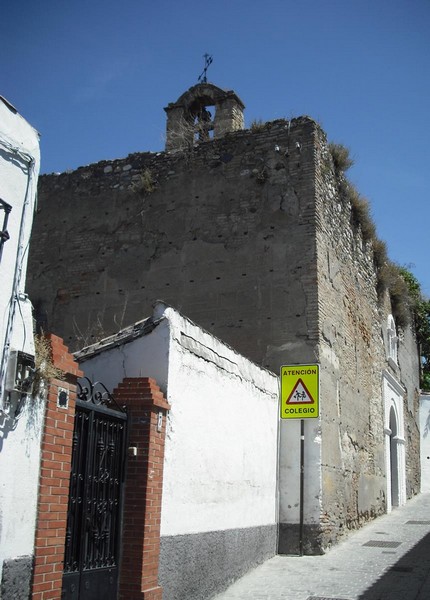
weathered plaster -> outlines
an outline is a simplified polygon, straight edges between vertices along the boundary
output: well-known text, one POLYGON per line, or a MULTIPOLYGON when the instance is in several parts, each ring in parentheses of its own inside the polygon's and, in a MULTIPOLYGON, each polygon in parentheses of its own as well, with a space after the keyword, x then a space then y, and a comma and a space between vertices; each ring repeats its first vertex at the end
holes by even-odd
MULTIPOLYGON (((2 598, 24 598, 29 592, 29 572, 34 545, 34 533, 38 487, 40 443, 44 404, 42 400, 5 391, 5 381, 10 351, 17 350, 34 355, 32 307, 24 292, 29 242, 36 196, 36 187, 40 161, 38 134, 17 112, 8 102, 0 98, 0 198, 11 207, 7 227, 9 238, 4 244, 0 260, 1 291, 0 296, 0 579, 2 583, 2 598), (3 578, 2 565, 6 565, 3 578)), ((4 211, 0 209, 0 225, 3 225, 4 211)))
POLYGON ((124 377, 146 376, 157 378, 171 407, 167 421, 161 523, 161 548, 160 583, 172 599, 185 597, 197 600, 210 592, 221 591, 231 580, 276 553, 277 535, 277 495, 278 381, 275 375, 254 364, 171 308, 158 302, 151 318, 125 330, 77 354, 85 375, 105 383, 111 389, 124 377), (234 557, 226 569, 226 558, 234 557))

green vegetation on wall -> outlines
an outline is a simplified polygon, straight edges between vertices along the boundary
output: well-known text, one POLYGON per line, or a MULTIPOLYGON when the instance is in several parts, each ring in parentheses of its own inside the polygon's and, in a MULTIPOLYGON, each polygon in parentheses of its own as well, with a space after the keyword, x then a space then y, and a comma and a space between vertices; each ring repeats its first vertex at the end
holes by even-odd
POLYGON ((347 148, 340 144, 330 143, 329 148, 340 194, 343 200, 350 203, 352 225, 356 231, 360 231, 363 240, 372 244, 373 254, 373 259, 377 275, 377 288, 380 298, 387 289, 389 293, 393 314, 398 327, 405 327, 412 319, 416 334, 421 358, 421 386, 423 390, 430 391, 430 301, 424 298, 418 281, 408 269, 398 266, 388 258, 386 244, 377 237, 376 228, 370 213, 370 206, 367 200, 361 196, 354 186, 346 177, 345 172, 354 164, 347 148))
POLYGON ((426 391, 430 391, 430 301, 423 296, 420 284, 414 275, 406 267, 399 267, 399 271, 408 288, 410 302, 410 306, 414 321, 415 329, 421 357, 421 388, 426 391))
POLYGON ((330 143, 328 147, 332 160, 340 196, 343 202, 351 207, 351 223, 354 230, 361 235, 364 242, 371 244, 373 252, 373 260, 377 276, 377 290, 381 299, 387 289, 389 293, 396 325, 404 328, 410 320, 410 311, 408 290, 404 280, 400 275, 399 268, 388 257, 386 244, 377 237, 375 224, 371 215, 370 205, 367 199, 362 196, 355 187, 347 178, 345 173, 353 164, 353 160, 350 156, 348 148, 340 144, 330 143))
POLYGON ((55 379, 64 380, 64 372, 56 367, 54 365, 52 358, 52 349, 49 341, 43 334, 39 334, 34 337, 35 351, 35 378, 33 386, 33 395, 36 396, 44 393, 45 386, 50 379, 55 379))

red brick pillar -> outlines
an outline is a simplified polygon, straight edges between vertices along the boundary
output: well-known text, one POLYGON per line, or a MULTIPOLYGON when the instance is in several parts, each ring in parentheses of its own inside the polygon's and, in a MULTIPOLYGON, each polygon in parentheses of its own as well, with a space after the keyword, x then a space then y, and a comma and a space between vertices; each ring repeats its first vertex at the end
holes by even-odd
POLYGON ((35 557, 32 586, 32 600, 60 600, 61 594, 68 500, 76 394, 76 381, 82 374, 61 338, 51 334, 47 336, 51 345, 53 365, 64 372, 64 380, 54 379, 50 380, 48 386, 44 427, 41 449, 41 468, 39 486, 39 494, 34 556, 35 557))
POLYGON ((119 596, 121 600, 162 600, 162 589, 158 584, 158 573, 160 546, 160 530, 164 451, 166 424, 166 414, 170 407, 153 378, 126 378, 113 393, 117 403, 129 407, 129 452, 127 467, 125 489, 122 546, 123 550, 120 580, 120 592, 119 596))

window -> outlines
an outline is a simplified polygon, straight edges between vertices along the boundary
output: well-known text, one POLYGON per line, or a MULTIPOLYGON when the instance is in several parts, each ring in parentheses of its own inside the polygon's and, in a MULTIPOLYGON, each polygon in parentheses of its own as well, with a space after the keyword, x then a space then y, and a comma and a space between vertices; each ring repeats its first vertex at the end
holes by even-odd
POLYGON ((397 348, 398 340, 395 323, 393 316, 389 314, 387 322, 387 357, 389 362, 393 362, 395 367, 397 365, 398 358, 397 353, 397 348))

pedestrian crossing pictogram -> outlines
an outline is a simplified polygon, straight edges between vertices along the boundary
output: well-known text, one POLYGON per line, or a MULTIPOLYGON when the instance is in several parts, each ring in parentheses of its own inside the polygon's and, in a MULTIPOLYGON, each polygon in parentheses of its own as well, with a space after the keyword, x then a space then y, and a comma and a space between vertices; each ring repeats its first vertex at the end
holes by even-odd
POLYGON ((303 381, 299 378, 296 384, 291 393, 287 399, 286 404, 311 404, 315 402, 311 395, 303 381))

